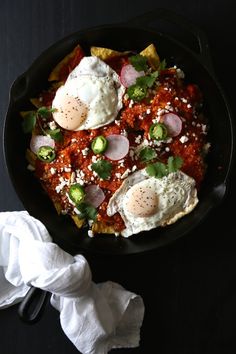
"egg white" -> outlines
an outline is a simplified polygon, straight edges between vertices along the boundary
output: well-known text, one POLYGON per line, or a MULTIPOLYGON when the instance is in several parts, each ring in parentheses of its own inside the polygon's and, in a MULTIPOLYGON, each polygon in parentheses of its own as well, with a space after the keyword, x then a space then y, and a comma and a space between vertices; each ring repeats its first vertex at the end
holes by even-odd
POLYGON ((180 218, 192 211, 198 203, 197 192, 194 179, 180 171, 168 175, 159 179, 148 176, 144 169, 136 172, 129 176, 111 198, 107 207, 107 215, 111 216, 118 212, 124 221, 126 227, 121 233, 122 236, 127 237, 140 232, 150 230, 159 226, 163 226, 171 224, 175 222, 180 218), (140 195, 137 194, 140 190, 140 195))
POLYGON ((125 91, 124 87, 120 82, 119 77, 114 70, 105 63, 96 57, 84 57, 76 68, 69 75, 65 84, 58 89, 52 104, 52 107, 56 110, 53 114, 54 119, 62 128, 74 131, 88 129, 96 129, 113 122, 116 118, 119 111, 122 107, 122 98, 125 91))

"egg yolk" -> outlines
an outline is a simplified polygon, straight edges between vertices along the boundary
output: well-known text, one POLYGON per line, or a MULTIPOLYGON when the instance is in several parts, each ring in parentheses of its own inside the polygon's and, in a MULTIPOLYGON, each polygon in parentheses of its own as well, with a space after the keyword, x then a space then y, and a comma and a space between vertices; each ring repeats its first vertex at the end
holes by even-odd
POLYGON ((150 186, 133 186, 130 190, 129 197, 126 203, 126 210, 131 214, 137 217, 147 217, 152 215, 156 213, 158 206, 158 198, 156 194, 150 186))
POLYGON ((60 106, 56 107, 56 111, 53 115, 56 122, 63 128, 69 130, 75 130, 79 128, 87 118, 88 109, 85 103, 83 103, 77 96, 76 98, 67 94, 66 94, 61 97, 60 106))

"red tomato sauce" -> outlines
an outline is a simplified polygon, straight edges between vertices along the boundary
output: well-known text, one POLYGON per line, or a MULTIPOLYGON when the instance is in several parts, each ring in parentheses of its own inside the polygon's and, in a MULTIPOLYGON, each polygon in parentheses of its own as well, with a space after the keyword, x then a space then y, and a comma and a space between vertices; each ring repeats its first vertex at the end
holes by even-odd
MULTIPOLYGON (((165 163, 169 156, 180 156, 183 160, 182 171, 195 179, 198 190, 205 175, 205 166, 203 154, 203 150, 206 143, 206 118, 201 114, 202 102, 202 95, 198 87, 192 84, 185 85, 183 81, 178 76, 177 68, 171 68, 162 71, 159 80, 159 86, 155 92, 150 90, 148 98, 139 103, 134 103, 125 96, 123 100, 123 107, 115 122, 101 128, 76 132, 63 130, 63 142, 56 142, 56 159, 50 163, 44 163, 39 160, 36 161, 36 174, 51 199, 60 205, 64 213, 74 213, 74 207, 68 199, 68 192, 70 184, 79 180, 82 173, 84 184, 98 184, 103 190, 106 196, 103 202, 98 209, 98 220, 113 226, 118 232, 125 228, 121 216, 117 213, 112 217, 108 217, 106 212, 109 199, 123 182, 122 175, 128 171, 132 172, 147 166, 129 153, 120 161, 109 161, 113 164, 110 179, 103 180, 96 176, 91 169, 95 153, 91 149, 91 142, 98 135, 108 136, 112 134, 125 134, 129 140, 131 150, 136 148, 145 138, 150 144, 149 129, 158 112, 164 110, 161 114, 169 112, 177 114, 183 121, 181 134, 162 143, 158 150, 158 159, 165 163)), ((61 77, 65 79, 82 58, 81 52, 72 60, 61 70, 61 77)), ((41 94, 42 105, 51 106, 56 90, 50 90, 41 94)), ((110 60, 109 64, 119 73, 122 67, 127 61, 127 57, 110 60)), ((96 158, 108 160, 105 156, 96 154, 96 158)))

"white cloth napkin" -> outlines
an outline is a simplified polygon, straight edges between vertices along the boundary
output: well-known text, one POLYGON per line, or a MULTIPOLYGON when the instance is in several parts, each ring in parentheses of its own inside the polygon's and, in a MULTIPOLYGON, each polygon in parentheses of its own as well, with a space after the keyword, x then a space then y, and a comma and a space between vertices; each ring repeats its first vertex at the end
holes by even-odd
POLYGON ((140 335, 140 328, 142 324, 144 313, 144 305, 141 297, 126 290, 118 284, 110 281, 96 285, 92 280, 90 268, 85 258, 81 255, 72 256, 65 252, 53 243, 47 230, 40 221, 32 217, 25 211, 19 212, 0 212, 0 308, 4 308, 22 300, 31 285, 52 292, 51 303, 60 313, 61 326, 67 336, 82 354, 106 354, 111 348, 128 347, 135 347, 139 345, 140 335))

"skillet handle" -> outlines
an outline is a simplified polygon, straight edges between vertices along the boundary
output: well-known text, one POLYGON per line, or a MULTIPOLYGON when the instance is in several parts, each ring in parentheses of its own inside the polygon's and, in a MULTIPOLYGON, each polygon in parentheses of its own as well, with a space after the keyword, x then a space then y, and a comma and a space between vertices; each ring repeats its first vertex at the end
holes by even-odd
POLYGON ((18 314, 21 320, 27 323, 34 323, 38 321, 41 317, 42 315, 47 302, 49 293, 41 289, 32 286, 20 304, 18 310, 18 314))
MULTIPOLYGON (((158 23, 158 21, 163 20, 169 24, 174 24, 176 30, 181 28, 184 32, 185 37, 189 32, 194 39, 197 45, 197 50, 195 49, 194 51, 199 57, 203 63, 212 74, 214 74, 214 71, 210 54, 209 48, 209 44, 206 36, 204 32, 199 28, 189 21, 188 19, 177 13, 168 9, 162 8, 156 8, 156 9, 138 16, 129 20, 128 23, 129 25, 136 26, 148 27, 152 28, 152 24, 158 23)), ((177 31, 174 31, 175 35, 176 35, 177 31)))

